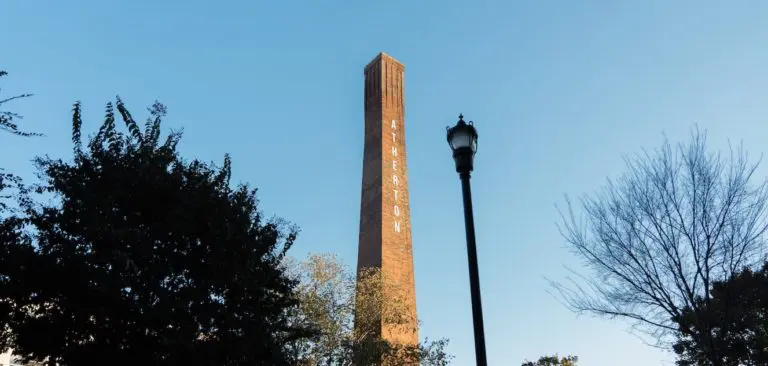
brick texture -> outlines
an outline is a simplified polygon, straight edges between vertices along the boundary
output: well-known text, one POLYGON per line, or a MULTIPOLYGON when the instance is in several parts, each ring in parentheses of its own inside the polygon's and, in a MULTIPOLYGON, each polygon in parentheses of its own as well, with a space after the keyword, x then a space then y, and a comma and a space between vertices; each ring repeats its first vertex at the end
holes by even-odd
POLYGON ((380 53, 364 68, 365 80, 365 127, 358 260, 358 271, 367 267, 380 268, 384 281, 394 284, 405 297, 406 311, 414 321, 409 331, 404 331, 399 326, 398 330, 381 323, 379 336, 391 342, 414 345, 418 343, 414 274, 405 141, 404 105, 404 65, 384 53, 380 53))

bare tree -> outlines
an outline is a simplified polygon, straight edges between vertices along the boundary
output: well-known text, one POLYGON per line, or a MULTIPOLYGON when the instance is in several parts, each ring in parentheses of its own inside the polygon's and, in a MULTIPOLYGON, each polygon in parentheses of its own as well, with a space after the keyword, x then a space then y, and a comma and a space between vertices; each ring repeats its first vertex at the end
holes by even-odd
MULTIPOLYGON (((705 132, 694 130, 689 145, 680 144, 674 147, 666 140, 660 149, 625 159, 628 171, 616 180, 610 180, 601 192, 592 196, 584 196, 579 202, 584 216, 576 218, 572 201, 566 198, 568 210, 561 213, 562 223, 559 227, 569 247, 591 270, 592 276, 577 275, 581 280, 569 279, 569 284, 553 283, 564 301, 572 310, 601 316, 631 319, 642 332, 651 335, 657 346, 669 346, 670 336, 685 332, 676 322, 685 307, 700 312, 701 303, 696 301, 698 296, 709 302, 712 282, 727 279, 744 268, 753 268, 764 261, 766 249, 768 187, 765 180, 755 184, 751 183, 759 162, 752 164, 741 146, 727 156, 707 151, 705 132)), ((710 354, 712 364, 719 365, 717 354, 710 354)), ((708 337, 706 330, 699 336, 708 337)))

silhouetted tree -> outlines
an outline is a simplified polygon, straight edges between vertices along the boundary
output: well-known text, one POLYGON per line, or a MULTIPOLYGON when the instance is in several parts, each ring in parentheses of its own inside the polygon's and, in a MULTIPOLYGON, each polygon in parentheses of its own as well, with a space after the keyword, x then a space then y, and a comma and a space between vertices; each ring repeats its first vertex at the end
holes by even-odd
MULTIPOLYGON (((40 134, 20 131, 15 121, 22 118, 19 114, 3 109, 5 104, 14 100, 28 97, 32 94, 20 94, 9 97, 4 97, 0 96, 0 131, 7 132, 15 135, 28 137, 35 136, 40 136, 40 134)), ((0 213, 4 212, 8 207, 7 201, 13 195, 3 192, 6 188, 11 188, 22 189, 20 178, 11 173, 6 172, 4 168, 0 167, 0 213)), ((7 75, 7 72, 0 70, 0 79, 7 75)))
POLYGON ((11 173, 6 172, 5 169, 0 167, 0 214, 4 213, 9 207, 8 201, 17 196, 25 194, 25 187, 23 186, 21 178, 11 173), (16 191, 16 194, 10 194, 12 190, 16 191))
MULTIPOLYGON (((23 132, 18 127, 15 121, 23 118, 19 114, 2 109, 4 104, 9 102, 15 100, 32 96, 32 94, 21 94, 9 97, 0 97, 0 131, 8 132, 15 135, 24 136, 38 136, 41 134, 35 133, 23 132)), ((8 74, 8 72, 0 70, 0 79, 8 74)))
POLYGON ((417 363, 427 366, 447 366, 453 357, 445 352, 448 340, 442 339, 432 342, 427 339, 417 345, 397 345, 369 336, 373 329, 354 329, 355 321, 365 324, 377 324, 378 320, 385 321, 396 326, 411 327, 415 319, 411 319, 403 297, 398 295, 397 285, 383 281, 380 270, 372 269, 360 274, 359 282, 337 257, 329 254, 313 254, 301 262, 292 261, 286 262, 291 274, 300 281, 296 292, 300 305, 293 317, 298 322, 305 322, 318 332, 314 337, 299 340, 291 344, 291 348, 301 365, 355 365, 362 366, 383 364, 388 365, 403 365, 417 363))
POLYGON ((570 356, 560 357, 557 355, 552 356, 543 356, 539 358, 536 362, 529 361, 523 362, 521 366, 577 366, 578 357, 574 356, 570 356))
MULTIPOLYGON (((628 172, 615 181, 610 181, 602 193, 580 200, 585 220, 577 219, 569 200, 568 215, 564 214, 561 230, 569 246, 593 272, 593 278, 581 277, 585 282, 573 281, 573 286, 554 284, 572 310, 606 316, 630 319, 660 344, 666 345, 680 331, 677 322, 687 309, 698 316, 712 300, 710 290, 714 282, 726 280, 745 268, 753 268, 764 260, 766 245, 765 234, 768 227, 766 216, 768 190, 765 180, 754 186, 751 181, 758 164, 749 163, 746 154, 740 149, 725 158, 706 149, 706 134, 695 130, 690 145, 680 145, 674 150, 667 141, 655 154, 646 153, 626 160, 628 172)), ((707 357, 717 366, 721 356, 713 348, 707 357)), ((701 334, 709 334, 713 329, 702 329, 701 334)))
POLYGON ((709 303, 701 296, 695 300, 700 311, 696 312, 690 307, 685 307, 677 320, 680 329, 678 339, 673 348, 679 357, 678 366, 706 366, 714 364, 709 361, 709 355, 716 354, 722 358, 721 365, 734 366, 749 366, 768 365, 768 262, 759 271, 746 269, 728 280, 713 282, 709 303))
POLYGON ((296 230, 278 219, 267 220, 257 209, 256 191, 245 186, 230 187, 231 162, 228 155, 219 169, 196 160, 188 162, 182 159, 175 148, 182 134, 174 131, 161 140, 160 122, 167 110, 157 102, 151 109, 151 114, 142 131, 118 97, 116 105, 107 104, 105 122, 85 147, 81 142, 80 104, 74 105, 72 138, 74 145, 74 160, 67 161, 45 157, 36 160, 43 183, 35 188, 56 198, 44 203, 23 202, 24 216, 6 218, 0 227, 0 316, 5 327, 2 344, 24 358, 63 365, 280 365, 290 363, 284 345, 304 336, 305 330, 289 324, 288 313, 297 304, 291 293, 296 283, 286 277, 280 264, 296 237, 296 230), (115 123, 119 117, 127 125, 127 133, 120 132, 115 123))

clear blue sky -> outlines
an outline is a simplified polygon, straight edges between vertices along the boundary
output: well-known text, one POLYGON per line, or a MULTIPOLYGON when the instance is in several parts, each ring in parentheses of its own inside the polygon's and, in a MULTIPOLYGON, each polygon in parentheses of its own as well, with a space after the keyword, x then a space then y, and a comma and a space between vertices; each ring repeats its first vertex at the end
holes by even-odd
POLYGON ((476 223, 490 365, 518 365, 524 359, 555 352, 579 355, 584 366, 640 366, 668 364, 672 356, 647 346, 627 332, 628 324, 575 316, 548 294, 544 277, 563 278, 563 265, 578 266, 555 228, 562 195, 594 191, 623 169, 622 155, 660 144, 664 132, 673 140, 685 138, 694 122, 709 130, 713 146, 723 146, 729 140, 742 141, 755 156, 764 153, 768 135, 768 1, 668 1, 330 1, 107 1, 5 0, 0 3, 0 67, 12 73, 2 84, 4 93, 33 92, 37 96, 12 105, 27 117, 25 126, 49 136, 32 140, 0 135, 4 167, 31 175, 29 160, 36 154, 70 157, 70 104, 81 99, 86 111, 85 128, 93 132, 101 120, 104 104, 119 93, 137 117, 157 98, 169 106, 167 127, 186 128, 180 147, 185 155, 220 162, 224 153, 232 153, 235 179, 259 187, 264 210, 300 224, 302 233, 293 254, 300 258, 309 252, 335 252, 353 267, 356 259, 363 135, 363 66, 382 50, 406 64, 407 143, 418 305, 423 337, 450 337, 458 366, 474 363, 466 258, 459 184, 445 139, 445 126, 454 123, 460 111, 475 122, 481 136, 473 179, 476 223))

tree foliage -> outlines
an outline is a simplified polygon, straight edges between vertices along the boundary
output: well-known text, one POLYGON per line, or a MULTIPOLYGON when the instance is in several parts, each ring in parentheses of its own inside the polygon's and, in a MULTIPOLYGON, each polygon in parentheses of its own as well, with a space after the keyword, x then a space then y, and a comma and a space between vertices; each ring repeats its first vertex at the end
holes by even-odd
POLYGON ((527 361, 523 362, 521 366, 577 366, 578 356, 570 356, 560 357, 557 355, 552 356, 543 356, 539 358, 536 362, 531 361, 527 361))
POLYGON ((257 208, 256 190, 243 185, 230 187, 231 161, 227 155, 222 167, 182 159, 175 148, 182 135, 175 131, 161 139, 161 120, 167 114, 164 106, 156 102, 142 130, 118 97, 116 105, 107 104, 105 121, 85 146, 81 141, 80 103, 74 104, 72 137, 75 157, 70 161, 45 157, 35 160, 42 180, 35 191, 52 195, 54 200, 22 201, 23 213, 0 222, 0 323, 5 325, 0 342, 25 359, 68 365, 276 365, 290 362, 284 345, 305 336, 305 330, 289 323, 288 314, 297 304, 292 294, 295 283, 287 277, 280 264, 296 238, 296 230, 278 219, 267 220, 257 208), (115 124, 121 118, 128 132, 121 132, 115 124))
MULTIPOLYGON (((555 284, 566 303, 575 311, 633 320, 638 327, 661 345, 668 345, 671 337, 679 333, 679 321, 687 311, 700 316, 712 299, 710 290, 715 282, 726 280, 744 268, 753 268, 765 259, 768 187, 765 181, 753 184, 752 179, 758 164, 749 162, 746 154, 741 148, 725 156, 706 150, 706 134, 697 130, 692 135, 692 143, 674 148, 667 142, 658 150, 626 159, 628 171, 617 180, 609 181, 607 187, 599 194, 585 197, 579 202, 584 214, 583 220, 577 219, 570 201, 560 229, 568 245, 592 271, 593 277, 582 276, 582 281, 572 281, 571 285, 555 284)), ((715 361, 720 355, 710 354, 710 358, 715 361)), ((701 334, 708 334, 712 329, 704 329, 701 334)))
POLYGON ((308 324, 318 332, 315 337, 294 342, 291 346, 296 359, 301 360, 301 365, 371 365, 383 360, 386 365, 401 365, 418 363, 422 365, 439 366, 447 365, 453 357, 445 352, 448 340, 442 339, 430 343, 428 339, 416 346, 394 344, 371 336, 377 334, 375 329, 360 328, 359 324, 373 324, 379 320, 395 326, 409 326, 416 323, 407 310, 403 297, 398 295, 397 285, 383 281, 380 270, 370 269, 359 274, 357 279, 335 256, 327 254, 314 254, 301 262, 293 261, 288 264, 292 274, 300 281, 296 292, 301 305, 294 317, 297 323, 308 324), (382 309, 378 304, 387 304, 382 309))
POLYGON ((20 177, 6 171, 0 167, 0 214, 4 213, 11 205, 8 204, 9 200, 12 201, 14 197, 19 197, 26 194, 26 190, 20 177))
POLYGON ((698 313, 689 307, 684 308, 681 316, 677 319, 680 329, 677 341, 673 348, 679 357, 678 366, 692 366, 697 365, 706 366, 715 364, 709 360, 710 355, 717 354, 721 359, 720 365, 729 366, 755 366, 768 364, 768 262, 761 269, 756 271, 746 269, 726 281, 718 281, 713 284, 709 303, 701 296, 697 298, 698 313))
MULTIPOLYGON (((22 119, 22 116, 16 113, 9 111, 3 109, 3 105, 7 103, 15 100, 32 96, 32 94, 19 94, 9 97, 0 97, 0 131, 4 131, 15 135, 24 136, 38 136, 41 134, 35 133, 25 132, 19 129, 17 122, 18 120, 22 119)), ((0 70, 0 79, 8 74, 8 72, 0 70)))
MULTIPOLYGON (((28 97, 32 94, 21 94, 9 97, 4 97, 0 96, 0 130, 15 135, 27 137, 36 136, 41 136, 36 133, 25 132, 19 129, 15 121, 22 118, 19 114, 6 110, 3 105, 14 100, 28 97)), ((21 179, 17 176, 4 170, 4 168, 0 167, 0 214, 9 208, 6 201, 14 196, 3 191, 9 188, 17 190, 17 193, 24 193, 21 183, 21 179)), ((0 70, 0 78, 6 76, 7 72, 0 70)))

